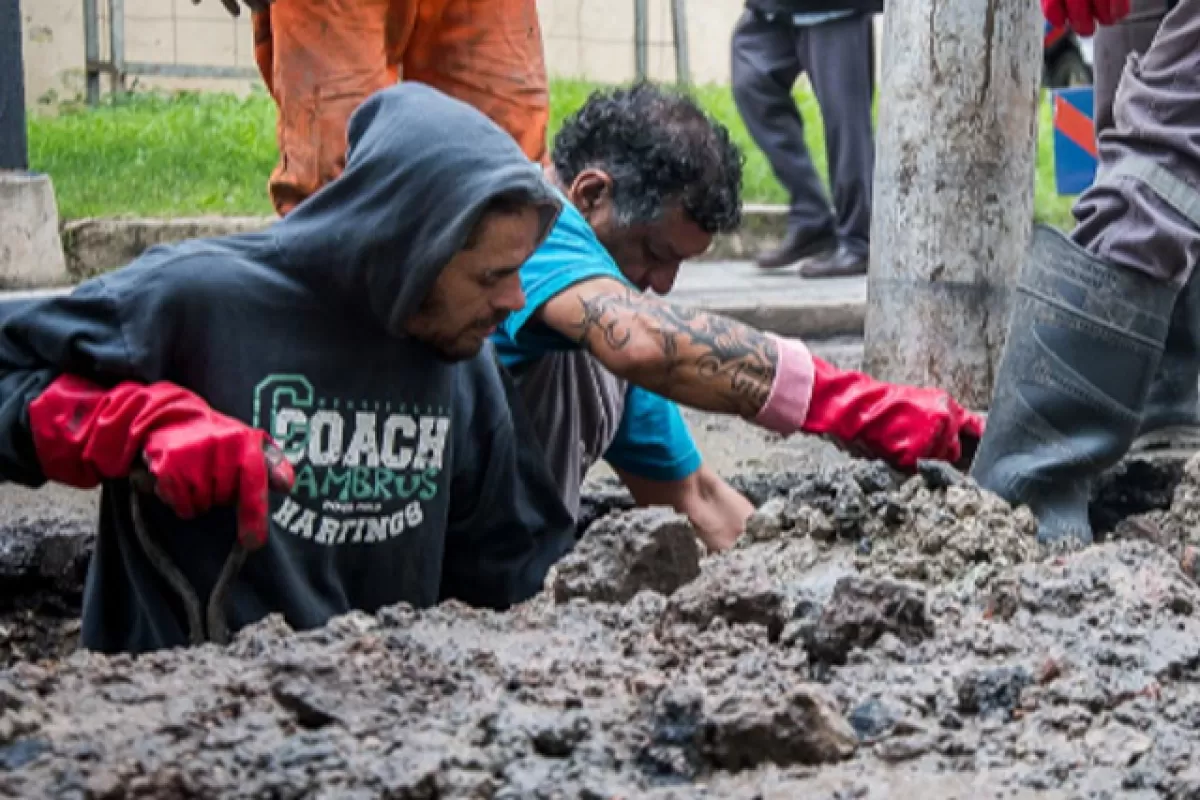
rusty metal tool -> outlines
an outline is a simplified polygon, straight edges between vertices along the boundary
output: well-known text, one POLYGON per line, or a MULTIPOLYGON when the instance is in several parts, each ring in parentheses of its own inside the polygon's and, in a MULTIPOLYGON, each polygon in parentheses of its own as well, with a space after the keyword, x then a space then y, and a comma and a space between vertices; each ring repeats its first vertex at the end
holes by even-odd
MULTIPOLYGON (((241 0, 254 13, 265 11, 276 0, 241 0)), ((239 17, 242 12, 237 0, 220 0, 228 12, 234 17, 239 17)), ((200 0, 193 0, 193 5, 199 5, 200 0)))
POLYGON ((155 478, 144 466, 138 466, 131 472, 131 510, 134 529, 141 547, 156 570, 177 593, 183 602, 188 623, 190 645, 199 645, 209 641, 221 645, 229 643, 230 633, 224 610, 230 585, 246 560, 247 551, 240 541, 236 541, 223 566, 206 605, 202 604, 195 589, 162 546, 149 531, 144 511, 142 495, 154 493, 155 478))

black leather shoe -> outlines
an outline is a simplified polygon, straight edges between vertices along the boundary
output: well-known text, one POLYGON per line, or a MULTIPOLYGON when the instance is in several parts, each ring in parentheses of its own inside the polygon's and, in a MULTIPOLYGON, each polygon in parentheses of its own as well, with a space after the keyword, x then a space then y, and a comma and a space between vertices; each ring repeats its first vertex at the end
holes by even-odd
POLYGON ((765 269, 776 269, 789 266, 803 259, 828 253, 836 249, 837 245, 836 237, 830 232, 824 231, 816 233, 808 232, 804 233, 793 230, 789 232, 778 248, 760 254, 757 259, 758 267, 765 269))
POLYGON ((856 276, 868 274, 868 253, 860 253, 850 250, 843 245, 839 245, 835 250, 806 260, 800 270, 800 275, 805 278, 815 279, 856 276))

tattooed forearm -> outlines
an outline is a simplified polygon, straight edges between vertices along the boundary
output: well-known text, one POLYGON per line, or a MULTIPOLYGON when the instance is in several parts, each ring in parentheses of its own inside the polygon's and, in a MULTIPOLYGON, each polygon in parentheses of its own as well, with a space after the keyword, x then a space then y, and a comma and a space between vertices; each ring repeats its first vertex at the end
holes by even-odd
POLYGON ((731 319, 667 303, 629 288, 606 287, 599 291, 581 291, 578 296, 579 309, 570 327, 577 340, 603 361, 635 349, 639 356, 629 369, 637 373, 623 376, 659 394, 708 410, 736 413, 752 419, 767 401, 774 380, 777 355, 773 341, 761 332, 731 319))

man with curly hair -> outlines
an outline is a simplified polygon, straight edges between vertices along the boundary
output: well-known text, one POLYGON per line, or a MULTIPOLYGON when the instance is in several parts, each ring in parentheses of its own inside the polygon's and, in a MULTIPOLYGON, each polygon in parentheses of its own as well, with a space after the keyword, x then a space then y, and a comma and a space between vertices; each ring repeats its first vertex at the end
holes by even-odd
POLYGON ((516 380, 569 510, 578 515, 580 486, 590 467, 601 457, 612 466, 640 505, 667 505, 687 515, 708 547, 721 550, 734 544, 752 510, 751 504, 704 465, 675 402, 708 411, 735 414, 775 432, 822 434, 905 468, 921 457, 957 461, 982 430, 981 422, 941 391, 881 384, 859 373, 841 371, 814 356, 800 341, 780 338, 726 318, 665 302, 683 261, 706 252, 716 233, 734 231, 741 222, 742 156, 725 129, 686 96, 645 84, 595 93, 564 125, 553 144, 551 178, 568 202, 546 240, 520 270, 527 305, 504 321, 493 336, 499 355, 516 380))

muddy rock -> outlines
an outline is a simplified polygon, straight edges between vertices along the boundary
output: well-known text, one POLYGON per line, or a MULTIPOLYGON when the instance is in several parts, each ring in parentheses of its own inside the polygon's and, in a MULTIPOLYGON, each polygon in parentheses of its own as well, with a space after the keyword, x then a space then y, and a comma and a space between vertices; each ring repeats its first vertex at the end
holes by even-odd
POLYGON ((1031 681, 1029 673, 1022 666, 977 670, 973 670, 959 677, 956 682, 957 710, 964 713, 985 715, 996 713, 1011 715, 1020 704, 1021 693, 1031 681))
POLYGON ((772 541, 782 536, 787 528, 791 527, 791 522, 786 515, 786 500, 781 497, 774 497, 758 508, 746 522, 743 540, 748 543, 772 541))
POLYGON ((703 753, 716 766, 733 772, 766 763, 782 766, 835 762, 851 757, 857 746, 856 733, 830 700, 816 686, 798 686, 781 696, 758 697, 744 690, 737 690, 709 702, 703 721, 703 753))
POLYGON ((52 517, 48 520, 24 516, 6 523, 0 533, 0 668, 20 662, 63 657, 77 647, 83 585, 94 542, 94 526, 75 517, 52 517))
POLYGON ((1178 487, 1184 478, 1185 463, 1177 459, 1155 459, 1131 458, 1123 461, 1102 475, 1095 485, 1089 509, 1090 521, 1097 536, 1103 536, 1112 531, 1124 520, 1130 517, 1170 508, 1178 487))
POLYGON ((422 611, 403 605, 340 617, 318 630, 295 632, 277 616, 245 628, 227 648, 209 646, 128 657, 79 652, 0 670, 0 797, 78 797, 615 798, 848 798, 1191 797, 1200 781, 1200 590, 1180 558, 1180 546, 1200 524, 1200 463, 1185 467, 1168 508, 1151 512, 1178 538, 1114 537, 1077 553, 1045 555, 1034 545, 1031 518, 944 469, 901 478, 871 462, 851 462, 762 482, 758 528, 729 552, 703 556, 683 518, 658 510, 605 512, 537 597, 502 615, 450 603, 422 611))
POLYGON ((801 471, 761 471, 756 471, 739 473, 725 477, 732 487, 748 498, 757 507, 761 507, 774 498, 785 498, 794 486, 804 479, 806 473, 801 471))
POLYGON ((18 595, 8 600, 8 608, 0 612, 0 669, 23 662, 58 659, 66 656, 78 647, 81 608, 79 596, 47 590, 18 595))
POLYGON ((656 508, 636 510, 604 517, 592 526, 574 550, 556 566, 551 581, 555 601, 562 603, 574 598, 584 598, 598 602, 625 603, 640 591, 648 589, 667 596, 699 575, 700 550, 693 528, 684 516, 656 508))
POLYGON ((1142 732, 1120 723, 1115 722, 1098 729, 1091 730, 1084 736, 1084 743, 1097 764, 1113 767, 1128 767, 1149 751, 1153 745, 1153 740, 1142 732))
POLYGON ((606 479, 590 481, 581 493, 580 500, 580 508, 577 518, 577 532, 581 536, 598 520, 612 513, 633 510, 636 504, 632 496, 616 477, 606 479))
POLYGON ((1100 518, 1111 525, 1113 538, 1148 541, 1162 547, 1173 555, 1193 580, 1200 580, 1200 456, 1195 456, 1180 467, 1179 462, 1161 459, 1123 464, 1109 474, 1101 496, 1118 499, 1099 511, 1093 502, 1092 519, 1100 518), (1149 506, 1149 511, 1120 519, 1121 510, 1136 511, 1149 506), (1169 492, 1169 502, 1163 504, 1163 499, 1169 492))
POLYGON ((1000 498, 981 489, 970 480, 931 490, 924 477, 913 477, 887 499, 891 507, 887 515, 896 522, 872 538, 869 551, 859 554, 857 565, 867 575, 886 575, 933 584, 946 582, 972 573, 985 584, 998 569, 1035 560, 1042 554, 1036 540, 1036 519, 1025 507, 1013 509, 1000 498))
POLYGON ((858 570, 873 576, 890 576, 933 584, 948 581, 969 573, 985 584, 999 568, 1028 562, 1042 556, 1036 541, 1036 520, 1026 508, 1015 509, 947 465, 936 462, 923 462, 917 475, 906 478, 878 461, 852 461, 801 474, 756 475, 737 485, 763 504, 750 522, 749 542, 770 541, 782 537, 808 537, 827 545, 853 544, 858 570))
POLYGON ((872 697, 857 705, 846 718, 861 741, 868 741, 879 739, 893 733, 905 715, 905 708, 888 698, 872 697))
POLYGON ((704 630, 717 620, 733 625, 758 625, 766 629, 771 639, 778 638, 791 614, 786 594, 768 572, 748 562, 743 562, 739 567, 731 570, 709 569, 697 580, 678 591, 668 601, 664 619, 671 625, 685 624, 704 630))
POLYGON ((94 525, 72 519, 46 521, 28 518, 7 522, 0 537, 0 601, 35 591, 52 590, 67 596, 78 596, 81 592, 94 543, 95 533, 94 525))
POLYGON ((891 634, 904 644, 915 645, 933 635, 935 627, 926 612, 925 592, 921 587, 890 580, 878 580, 855 577, 846 577, 838 581, 829 600, 809 630, 803 636, 811 659, 832 664, 845 664, 851 649, 872 647, 884 634, 891 634))

